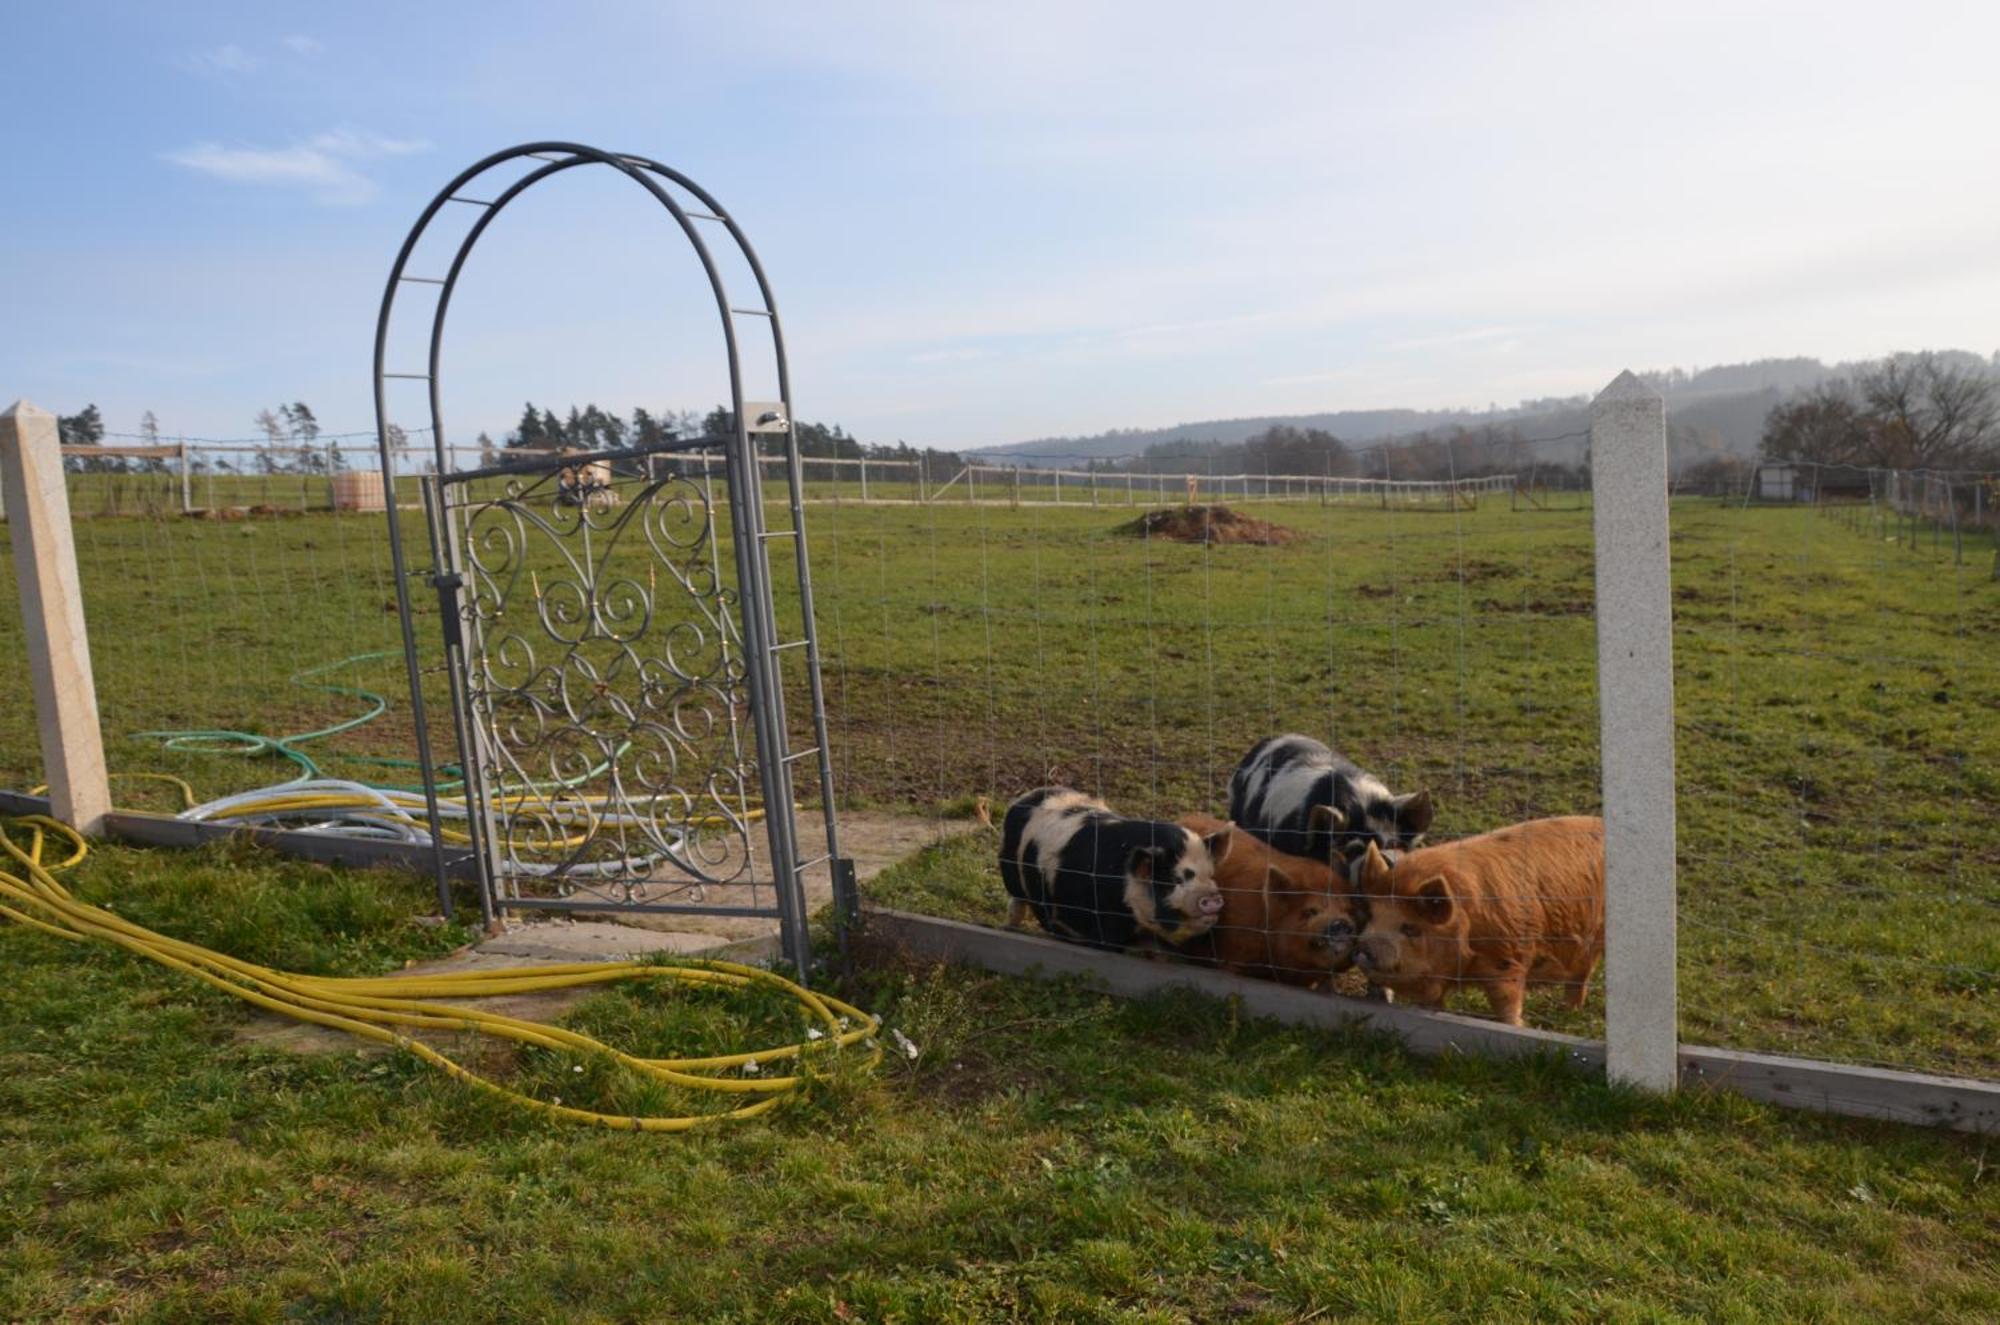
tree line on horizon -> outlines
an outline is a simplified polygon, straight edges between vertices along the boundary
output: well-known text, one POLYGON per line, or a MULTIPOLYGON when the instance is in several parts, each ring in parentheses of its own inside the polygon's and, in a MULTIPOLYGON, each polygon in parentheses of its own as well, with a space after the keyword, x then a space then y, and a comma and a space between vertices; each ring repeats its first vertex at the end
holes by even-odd
MULTIPOLYGON (((1758 462, 1795 462, 1859 468, 2000 470, 2000 362, 1962 351, 1923 351, 1837 366, 1830 376, 1817 359, 1772 360, 1693 371, 1674 369, 1640 375, 1669 398, 1734 391, 1772 399, 1753 454, 1735 448, 1713 427, 1669 416, 1670 465, 1683 484, 1700 490, 1741 491, 1758 462)), ((1522 410, 1537 410, 1533 437, 1515 420, 1446 424, 1355 445, 1328 429, 1276 421, 1238 442, 1184 438, 1152 443, 1136 454, 1072 462, 1100 472, 1251 474, 1434 480, 1514 473, 1537 483, 1574 487, 1588 484, 1588 397, 1523 402, 1522 410)), ((474 440, 482 466, 512 450, 614 450, 734 434, 734 420, 725 405, 706 411, 633 409, 628 417, 589 403, 562 413, 527 401, 516 425, 497 442, 484 430, 474 440)), ((325 473, 349 467, 338 442, 322 446, 319 419, 304 401, 259 410, 252 421, 266 443, 247 461, 197 455, 193 468, 261 473, 325 473)), ((916 462, 931 481, 946 481, 967 462, 962 451, 863 442, 838 425, 799 421, 795 430, 801 457, 916 462)), ((95 403, 57 421, 65 446, 102 446, 107 430, 95 403)), ((152 458, 71 456, 65 465, 80 470, 162 471, 167 462, 152 458)), ((160 424, 149 409, 135 437, 143 444, 159 444, 160 424)), ((400 454, 410 443, 403 428, 390 426, 390 449, 400 454)), ((1008 464, 1005 452, 973 458, 1008 464)), ((764 451, 776 454, 780 440, 767 437, 764 451)))
MULTIPOLYGON (((579 407, 571 404, 565 417, 526 401, 517 424, 502 440, 507 450, 573 450, 596 451, 646 447, 679 441, 729 437, 735 433, 735 415, 725 406, 719 404, 704 414, 691 410, 651 412, 642 407, 634 408, 629 421, 592 403, 579 407)), ((861 442, 839 425, 796 420, 794 432, 802 459, 886 460, 921 463, 927 478, 946 479, 963 467, 965 458, 956 451, 914 447, 901 440, 886 445, 861 442)), ((773 435, 761 440, 764 454, 780 454, 783 440, 773 435)), ((482 433, 482 455, 491 444, 482 433)))

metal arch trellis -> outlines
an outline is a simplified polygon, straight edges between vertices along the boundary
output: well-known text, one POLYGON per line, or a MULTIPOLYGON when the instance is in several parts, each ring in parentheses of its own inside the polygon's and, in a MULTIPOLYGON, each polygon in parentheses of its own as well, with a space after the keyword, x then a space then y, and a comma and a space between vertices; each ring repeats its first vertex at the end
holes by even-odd
POLYGON ((824 862, 841 877, 830 762, 803 516, 801 474, 782 329, 768 279, 739 225, 705 189, 659 161, 562 142, 535 142, 497 152, 463 171, 429 202, 404 241, 385 286, 374 347, 375 402, 403 647, 441 907, 450 908, 445 821, 457 815, 439 796, 415 620, 413 575, 438 593, 458 764, 465 772, 464 825, 488 923, 508 909, 637 910, 773 916, 786 954, 803 973, 808 967, 803 871, 824 862), (451 298, 468 256, 491 221, 525 189, 580 166, 606 166, 635 180, 672 216, 700 262, 714 294, 727 352, 732 433, 613 452, 553 455, 453 474, 439 392, 440 349, 451 298), (432 572, 412 572, 397 503, 388 384, 401 378, 426 384, 434 462, 422 485, 432 572), (385 358, 399 296, 412 284, 436 288, 424 371, 392 371, 385 358), (697 478, 656 471, 669 452, 723 451, 734 586, 727 583, 706 464, 697 478), (803 860, 794 812, 793 764, 816 758, 827 851, 803 860), (802 627, 798 639, 780 641, 767 546, 785 537, 793 540, 802 627), (782 654, 801 647, 814 736, 811 749, 788 749, 782 654), (767 328, 780 400, 760 403, 743 398, 744 320, 767 328), (472 217, 443 276, 408 272, 412 253, 448 208, 472 217), (757 456, 758 438, 783 438, 791 526, 769 529, 757 456), (755 306, 733 302, 703 231, 712 226, 727 235, 757 284, 755 306), (767 859, 758 868, 749 788, 760 795, 767 859), (740 732, 746 717, 755 757, 746 765, 740 732), (699 208, 684 207, 666 185, 692 196, 699 208))

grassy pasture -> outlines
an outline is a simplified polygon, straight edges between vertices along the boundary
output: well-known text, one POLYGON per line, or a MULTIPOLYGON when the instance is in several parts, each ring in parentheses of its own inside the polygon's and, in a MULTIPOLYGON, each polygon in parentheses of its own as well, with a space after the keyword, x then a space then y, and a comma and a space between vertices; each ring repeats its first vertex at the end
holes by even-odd
MULTIPOLYGON (((0 1319, 145 1322, 844 1321, 1988 1321, 2000 1312, 2000 1205, 1991 1140, 1804 1116, 1700 1092, 1657 1101, 1580 1080, 1557 1064, 1413 1059, 1383 1038, 1286 1030, 1189 996, 1124 1003, 1075 988, 916 967, 868 953, 847 993, 921 1046, 865 1077, 837 1074, 768 1120, 657 1139, 554 1127, 504 1108, 405 1055, 295 1055, 237 1038, 244 1005, 126 953, 0 925, 0 1319)), ((385 973, 469 936, 410 923, 431 905, 421 880, 336 870, 223 845, 191 853, 101 847, 70 879, 76 892, 150 926, 274 966, 331 974, 385 973)), ((575 1007, 568 1021, 640 1052, 732 1048, 775 1031, 769 1012, 697 996, 608 990, 575 1007)), ((539 1051, 468 1053, 488 1070, 543 1096, 607 1104, 628 1087, 606 1066, 539 1051)), ((985 847, 964 840, 922 853, 881 881, 893 897, 976 878, 985 847)))
MULTIPOLYGON (((1598 798, 1589 511, 1511 512, 1503 499, 1455 513, 1273 503, 1245 508, 1305 535, 1287 547, 1198 547, 1122 536, 1123 508, 813 505, 808 516, 839 792, 846 802, 952 809, 1058 778, 1100 791, 1129 813, 1222 808, 1229 769, 1255 738, 1281 728, 1320 732, 1400 787, 1430 785, 1440 801, 1439 834, 1472 833, 1531 815, 1595 810, 1598 798)), ((1988 576, 1989 547, 1970 547, 1963 567, 1929 545, 1891 542, 1810 511, 1686 502, 1674 508, 1683 1031, 1690 1040, 1992 1076, 2000 1074, 2000 593, 1988 576)), ((401 783, 411 776, 352 756, 406 757, 411 747, 381 516, 317 514, 236 522, 87 518, 76 525, 112 767, 179 772, 207 796, 289 776, 279 763, 164 750, 136 733, 159 727, 305 732, 356 716, 356 696, 287 683, 297 670, 358 653, 391 652, 316 680, 377 690, 393 701, 381 720, 313 745, 330 772, 401 783)), ((26 704, 0 727, 0 780, 19 786, 40 780, 26 704)), ((951 883, 941 869, 930 906, 970 915, 954 898, 999 887, 991 872, 951 883)), ((1531 1003, 1531 1019, 1589 1033, 1598 1026, 1600 999, 1577 1016, 1531 1003)), ((0 673, 20 676, 18 623, 0 619, 0 673)), ((781 631, 797 615, 779 554, 781 631)), ((120 796, 160 806, 158 788, 129 782, 120 796)))

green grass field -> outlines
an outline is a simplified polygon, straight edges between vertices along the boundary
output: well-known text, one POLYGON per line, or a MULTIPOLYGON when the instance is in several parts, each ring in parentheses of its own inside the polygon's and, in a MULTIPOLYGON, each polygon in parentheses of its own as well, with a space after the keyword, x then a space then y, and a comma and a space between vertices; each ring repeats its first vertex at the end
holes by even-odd
MULTIPOLYGON (((1456 513, 1277 504, 1247 507, 1302 534, 1287 547, 1200 547, 1121 535, 1126 509, 814 505, 808 514, 839 793, 844 803, 954 810, 1058 778, 1101 791, 1128 813, 1222 809, 1229 770, 1253 740, 1278 729, 1318 731, 1401 788, 1428 784, 1439 800, 1438 835, 1473 833, 1531 815, 1594 811, 1598 794, 1589 511, 1510 512, 1504 499, 1456 513)), ((1810 510, 1683 502, 1674 511, 1683 1036, 1691 1041, 2000 1077, 2000 586, 1989 577, 1990 548, 1891 542, 1810 510)), ((317 515, 232 522, 86 518, 76 523, 105 729, 115 770, 177 772, 207 796, 289 777, 284 763, 163 749, 145 730, 203 728, 290 734, 334 725, 366 709, 355 695, 287 682, 300 669, 361 653, 379 655, 315 680, 377 690, 391 701, 381 720, 310 745, 330 773, 406 783, 413 773, 355 759, 408 757, 410 738, 381 516, 317 515)), ((0 727, 0 781, 22 787, 40 779, 26 704, 0 727)), ((936 910, 963 894, 998 895, 998 878, 973 866, 965 880, 936 879, 936 910)), ((1602 1010, 1596 995, 1579 1016, 1531 1004, 1531 1020, 1591 1034, 1602 1010)), ((0 670, 20 676, 18 624, 0 620, 0 670)), ((118 790, 130 803, 169 806, 163 787, 133 781, 118 790)))
MULTIPOLYGON (((836 1075, 767 1121, 674 1138, 557 1128, 504 1108, 409 1057, 290 1053, 238 1039, 244 1006, 137 957, 1 926, 0 946, 0 1319, 145 1322, 844 1321, 1988 1321, 2000 1314, 2000 1192, 1991 1140, 1798 1115, 1715 1094, 1646 1099, 1581 1079, 1558 1064, 1414 1059, 1384 1038, 1283 1029, 1190 996, 1121 1003, 1080 989, 907 965, 864 951, 850 993, 921 1047, 866 1077, 836 1075)), ((236 846, 177 853, 104 846, 72 876, 76 891, 146 925, 269 964, 322 973, 385 973, 469 936, 412 923, 430 904, 420 880, 312 866, 236 846)), ((634 1048, 737 1047, 769 1012, 717 1006, 703 996, 610 990, 576 1007, 569 1022, 634 1048)), ((593 1066, 526 1050, 482 1057, 488 1070, 545 1096, 617 1088, 593 1066)), ((897 898, 974 873, 964 845, 921 855, 880 881, 897 898)))

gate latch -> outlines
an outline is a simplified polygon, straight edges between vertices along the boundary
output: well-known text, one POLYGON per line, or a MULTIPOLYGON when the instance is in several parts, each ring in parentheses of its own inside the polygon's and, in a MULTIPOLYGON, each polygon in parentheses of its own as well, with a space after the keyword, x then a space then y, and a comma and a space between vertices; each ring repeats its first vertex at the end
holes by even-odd
POLYGON ((463 576, 457 572, 441 572, 431 575, 432 582, 437 592, 447 648, 463 649, 463 637, 459 593, 464 583, 463 576))

